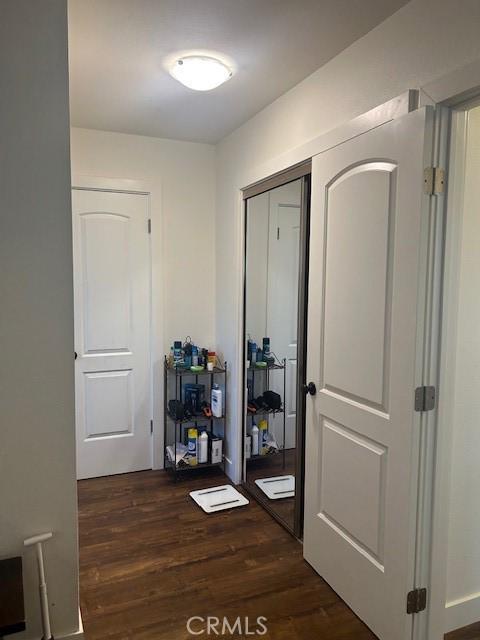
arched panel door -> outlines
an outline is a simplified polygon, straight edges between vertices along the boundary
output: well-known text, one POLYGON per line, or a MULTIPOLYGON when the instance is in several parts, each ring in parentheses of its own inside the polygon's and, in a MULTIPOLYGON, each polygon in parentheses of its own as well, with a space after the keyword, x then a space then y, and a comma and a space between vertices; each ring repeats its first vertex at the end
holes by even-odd
POLYGON ((413 585, 416 506, 413 499, 417 478, 414 398, 422 209, 427 198, 422 189, 426 111, 420 110, 381 126, 320 155, 313 159, 309 289, 308 379, 317 385, 317 394, 307 398, 305 539, 304 557, 382 640, 405 640, 411 632, 412 616, 407 615, 406 598, 413 585))
POLYGON ((151 468, 152 459, 150 425, 150 268, 147 224, 148 204, 147 195, 74 189, 72 193, 74 256, 75 326, 75 351, 77 471, 78 478, 95 477, 151 468))

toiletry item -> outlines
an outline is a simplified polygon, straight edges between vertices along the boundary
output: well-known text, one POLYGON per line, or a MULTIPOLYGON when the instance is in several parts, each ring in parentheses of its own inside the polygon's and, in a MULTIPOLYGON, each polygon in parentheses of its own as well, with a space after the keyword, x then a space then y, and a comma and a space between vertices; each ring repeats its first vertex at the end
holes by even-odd
POLYGON ((251 447, 251 451, 252 455, 259 455, 259 430, 255 423, 253 425, 251 431, 251 438, 252 442, 251 447))
POLYGON ((183 363, 183 359, 182 342, 180 341, 174 341, 173 350, 174 366, 179 366, 183 363))
POLYGON ((189 465, 193 466, 197 465, 197 458, 198 436, 198 432, 196 428, 189 428, 188 431, 188 454, 189 458, 188 459, 189 465))
POLYGON ((256 361, 257 359, 257 346, 255 342, 251 342, 251 349, 250 360, 253 365, 256 361))
POLYGON ((246 460, 251 458, 252 444, 252 436, 250 435, 246 435, 245 438, 245 456, 246 460))
POLYGON ((202 404, 205 400, 205 385, 201 384, 188 383, 184 385, 184 395, 185 405, 190 411, 192 415, 197 415, 202 413, 202 404))
POLYGON ((198 464, 206 463, 208 460, 208 435, 206 431, 203 431, 200 436, 198 440, 198 464))
POLYGON ((209 372, 213 372, 214 368, 214 366, 213 362, 207 362, 207 369, 209 372))
POLYGON ((267 359, 270 355, 270 338, 268 337, 264 337, 263 340, 263 349, 264 359, 267 359))
POLYGON ((198 349, 196 346, 193 346, 192 349, 192 366, 199 366, 199 362, 198 349))
POLYGON ((211 442, 211 464, 217 464, 222 462, 223 454, 222 456, 223 448, 223 442, 221 438, 213 436, 211 442))
POLYGON ((214 384, 211 393, 211 404, 212 412, 213 416, 218 418, 222 417, 223 413, 222 392, 218 384, 214 384))
POLYGON ((204 369, 205 368, 201 365, 192 365, 190 368, 190 370, 194 373, 199 373, 203 371, 204 369))
POLYGON ((263 352, 261 348, 259 348, 257 349, 256 358, 256 362, 260 362, 263 361, 263 352))
POLYGON ((190 368, 192 365, 192 359, 193 347, 190 336, 187 336, 185 343, 183 344, 184 358, 184 363, 187 368, 190 368))
POLYGON ((203 402, 202 405, 202 411, 204 416, 208 418, 211 418, 212 416, 211 406, 206 402, 203 402))
POLYGON ((209 351, 208 354, 208 362, 212 362, 215 367, 216 359, 216 353, 213 351, 209 351))
POLYGON ((264 419, 259 422, 258 426, 259 432, 259 451, 260 455, 265 455, 268 451, 267 437, 268 433, 268 421, 264 419))

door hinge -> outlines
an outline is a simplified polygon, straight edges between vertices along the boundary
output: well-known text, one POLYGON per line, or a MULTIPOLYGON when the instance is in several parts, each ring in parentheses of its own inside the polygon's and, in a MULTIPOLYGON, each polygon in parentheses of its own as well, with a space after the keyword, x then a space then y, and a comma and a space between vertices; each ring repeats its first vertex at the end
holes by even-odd
POLYGON ((147 224, 148 233, 151 234, 152 224, 151 225, 151 220, 149 217, 147 224))
POLYGON ((435 409, 436 401, 436 390, 434 386, 422 386, 415 389, 415 400, 414 405, 415 411, 419 412, 423 412, 430 411, 435 409))
POLYGON ((153 427, 154 423, 152 418, 150 421, 150 433, 153 434, 153 427))
POLYGON ((436 392, 435 387, 417 387, 415 390, 415 411, 433 411, 435 408, 436 392))
POLYGON ((445 169, 438 167, 428 167, 424 169, 424 190, 427 195, 437 195, 445 193, 446 173, 445 169))
POLYGON ((277 227, 277 240, 281 239, 280 238, 280 227, 277 227))
POLYGON ((407 594, 407 614, 415 614, 425 610, 427 607, 427 588, 419 588, 411 591, 407 594))

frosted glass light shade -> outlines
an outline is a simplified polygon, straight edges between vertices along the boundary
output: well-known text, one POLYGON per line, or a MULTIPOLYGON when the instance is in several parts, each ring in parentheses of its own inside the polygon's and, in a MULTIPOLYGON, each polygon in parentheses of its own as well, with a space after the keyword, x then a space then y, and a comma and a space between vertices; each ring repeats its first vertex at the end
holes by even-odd
POLYGON ((207 91, 215 88, 227 81, 232 75, 232 71, 224 63, 217 59, 205 56, 187 56, 177 60, 170 70, 170 74, 177 80, 186 86, 194 90, 201 91, 207 91))

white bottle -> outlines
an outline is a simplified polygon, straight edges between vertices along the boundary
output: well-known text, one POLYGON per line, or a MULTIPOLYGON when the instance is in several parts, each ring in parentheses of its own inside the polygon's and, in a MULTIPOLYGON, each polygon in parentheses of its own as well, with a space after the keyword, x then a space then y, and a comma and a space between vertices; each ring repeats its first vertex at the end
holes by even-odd
POLYGON ((208 460, 208 436, 206 431, 203 431, 198 439, 199 446, 198 455, 198 460, 199 464, 206 463, 208 460))
POLYGON ((258 427, 254 424, 251 430, 251 435, 252 439, 251 450, 252 455, 259 455, 259 431, 258 427))
POLYGON ((218 385, 219 384, 214 384, 211 393, 211 407, 213 416, 221 418, 223 411, 222 396, 222 392, 218 385))
POLYGON ((252 439, 251 435, 246 435, 245 438, 245 459, 250 459, 251 457, 251 453, 252 439))

